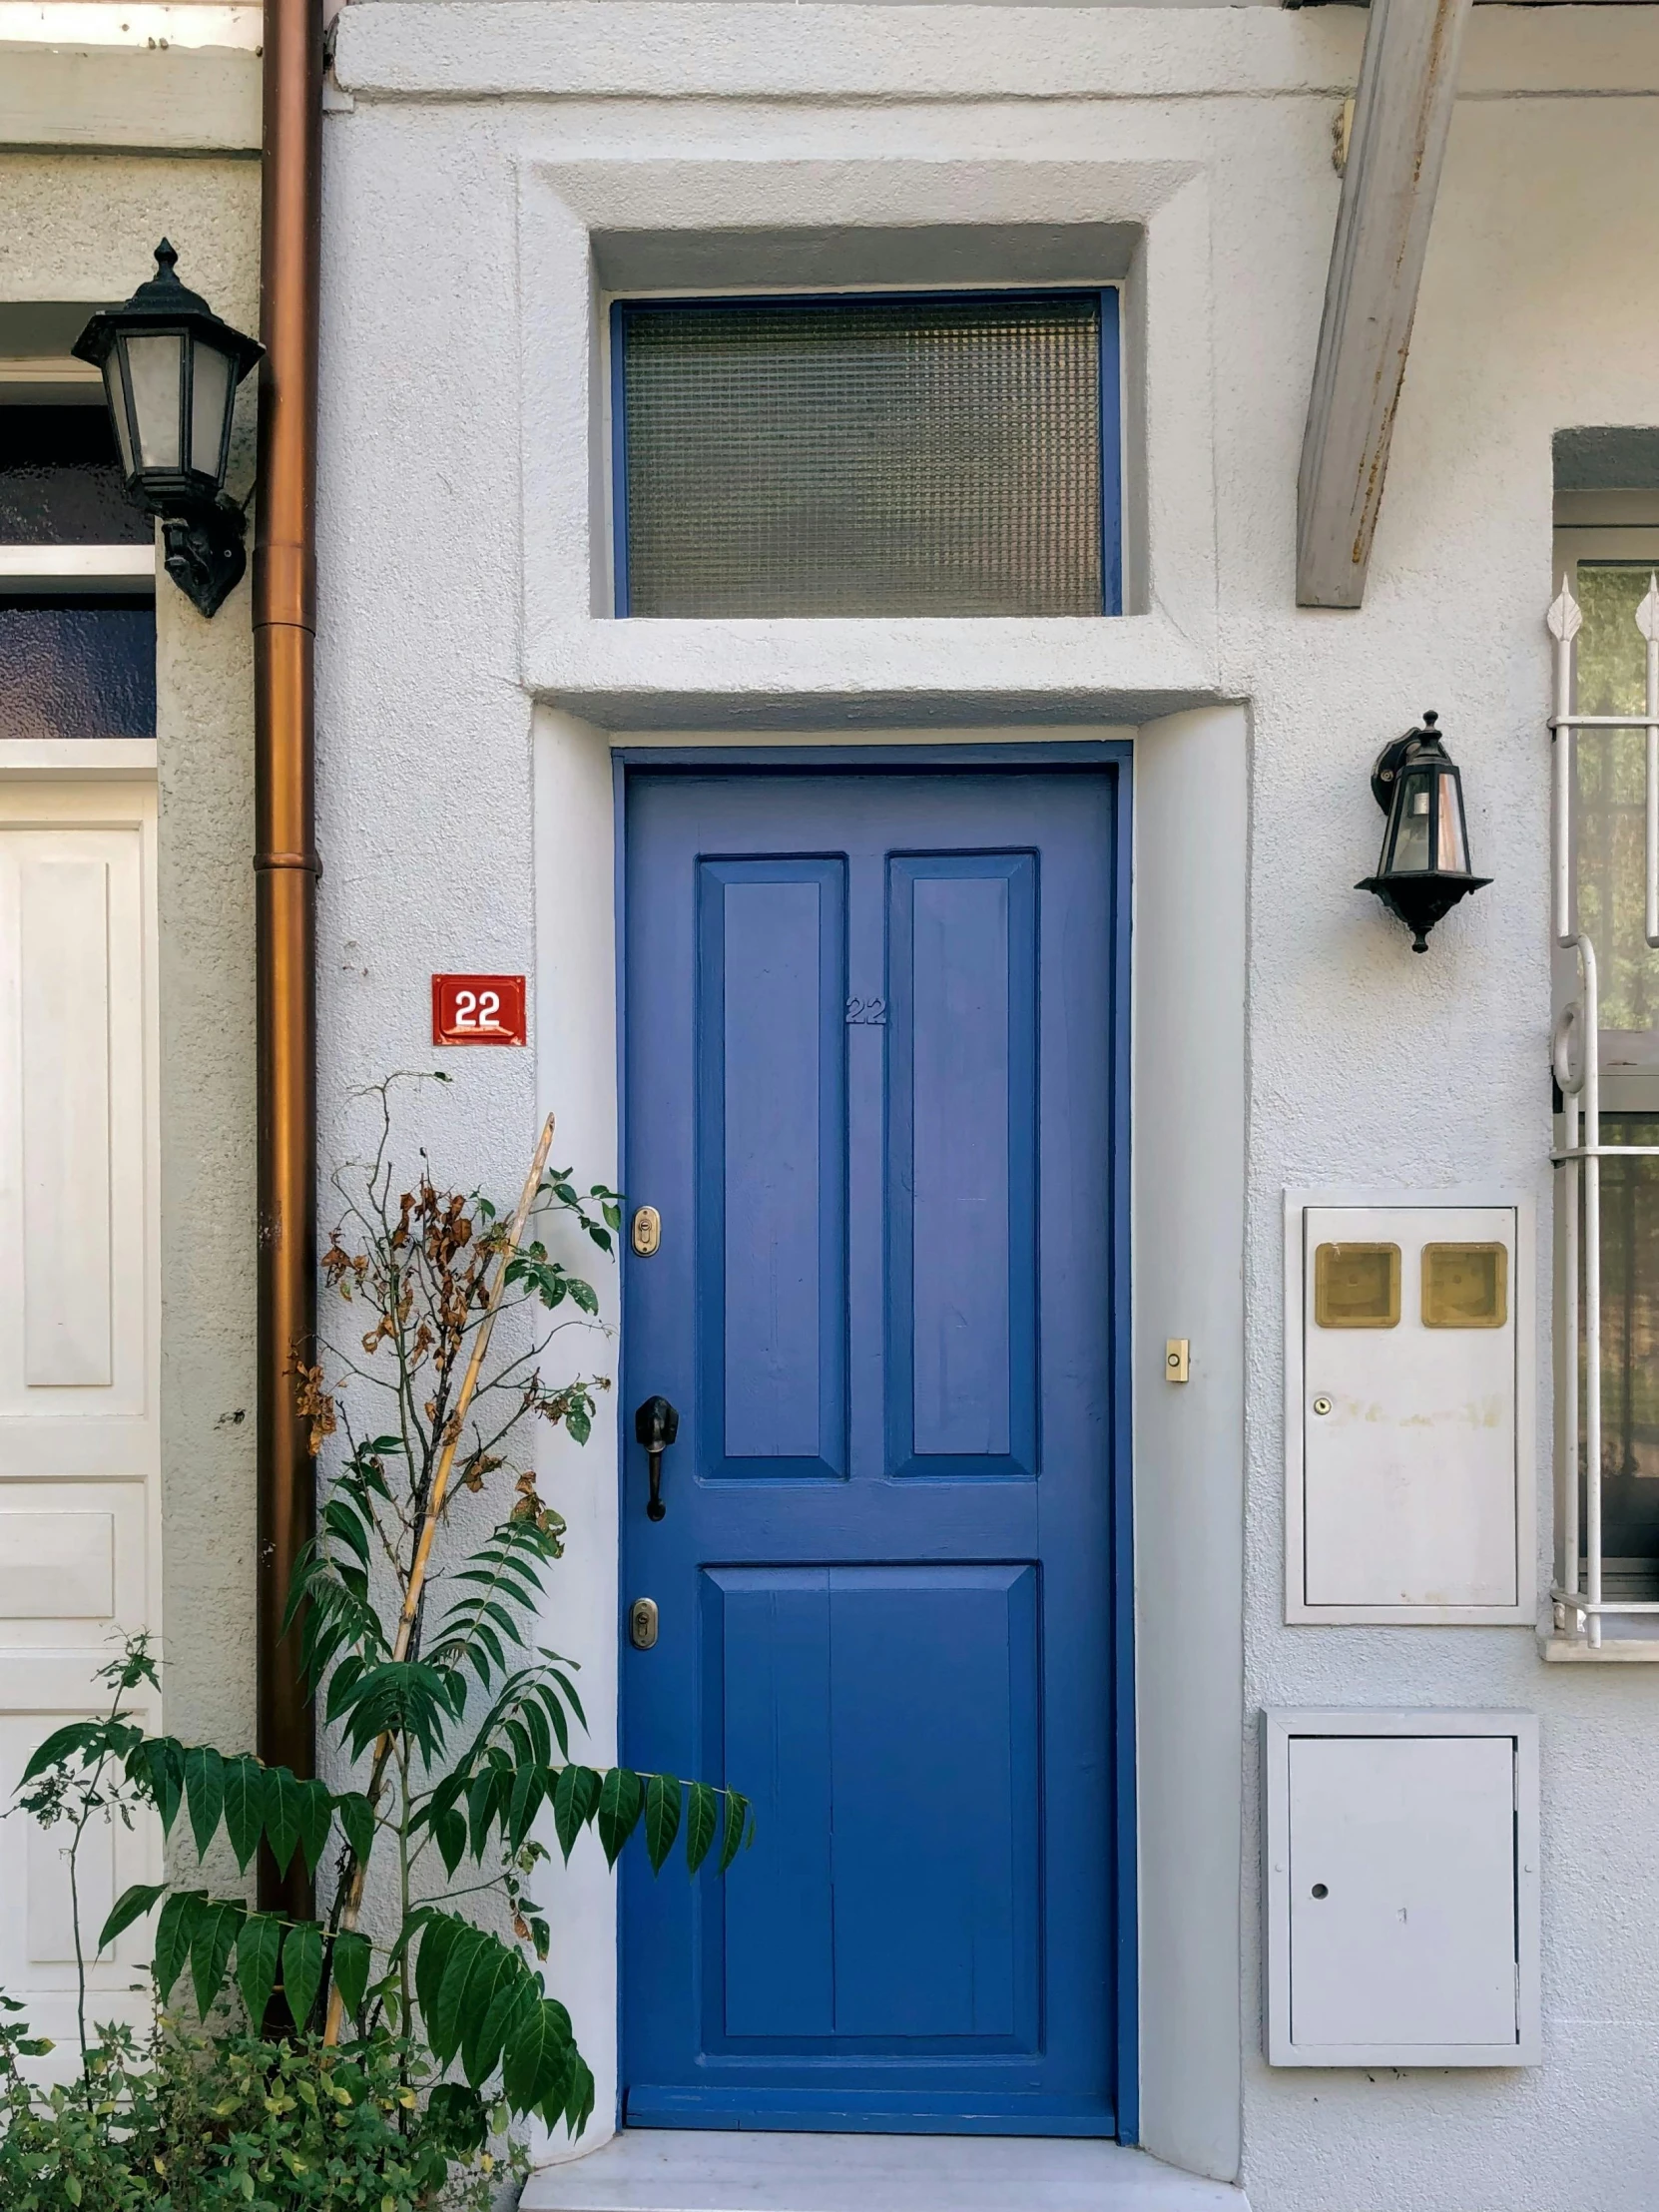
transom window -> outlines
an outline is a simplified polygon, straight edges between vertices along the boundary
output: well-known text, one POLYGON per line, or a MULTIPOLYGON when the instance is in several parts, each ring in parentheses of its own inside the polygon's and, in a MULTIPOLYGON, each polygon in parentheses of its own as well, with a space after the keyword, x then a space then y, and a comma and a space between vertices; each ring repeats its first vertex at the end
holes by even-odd
POLYGON ((1121 611, 1117 292, 1095 291, 618 302, 612 320, 617 612, 622 615, 716 619, 775 617, 1097 616, 1121 611))

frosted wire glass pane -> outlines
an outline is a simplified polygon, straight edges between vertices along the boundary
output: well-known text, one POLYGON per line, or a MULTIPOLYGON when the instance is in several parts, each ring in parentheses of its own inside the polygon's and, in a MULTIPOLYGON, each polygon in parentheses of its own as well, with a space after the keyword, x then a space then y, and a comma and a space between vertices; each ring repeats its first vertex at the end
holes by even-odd
MULTIPOLYGON (((1639 728, 1580 731, 1576 741, 1576 857, 1580 924, 1593 937, 1598 957, 1601 1025, 1604 1029, 1646 1029, 1659 1026, 1659 956, 1645 944, 1645 730, 1639 728)), ((1648 587, 1651 564, 1578 563, 1575 588, 1585 616, 1576 644, 1576 709, 1584 714, 1645 712, 1645 641, 1636 625, 1635 612, 1648 587)))
POLYGON ((199 339, 194 346, 191 467, 205 475, 217 478, 232 374, 231 357, 199 339))
POLYGON ((1090 616, 1103 612, 1099 300, 1097 295, 997 301, 867 301, 836 305, 747 303, 628 309, 624 349, 629 613, 663 617, 869 616, 1090 616))

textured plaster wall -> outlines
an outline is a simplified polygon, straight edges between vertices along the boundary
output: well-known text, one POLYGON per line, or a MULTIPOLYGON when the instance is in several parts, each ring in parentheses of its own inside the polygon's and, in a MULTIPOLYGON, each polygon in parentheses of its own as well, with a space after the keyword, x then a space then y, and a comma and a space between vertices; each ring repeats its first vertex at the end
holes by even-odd
MULTIPOLYGON (((551 418, 538 395, 545 346, 580 357, 598 322, 584 287, 523 289, 542 243, 524 221, 528 164, 639 163, 639 226, 672 231, 650 183, 665 162, 959 164, 957 225, 975 221, 976 163, 1076 165, 1082 224, 1091 165, 1166 165, 1201 185, 1214 398, 1185 430, 1214 454, 1214 637, 1197 634, 1186 681, 1246 711, 1249 775, 1244 1445, 1207 1431, 1204 1494, 1243 1518, 1244 1576, 1183 1615, 1195 1698, 1244 1675, 1235 1744, 1216 1754, 1246 1808, 1239 1855, 1150 1832, 1173 1925, 1183 1878, 1214 1928, 1239 1909, 1243 1953, 1193 1988, 1237 1987, 1242 2090, 1219 2065, 1183 2086, 1180 2022, 1159 2017, 1161 2145, 1218 2165, 1236 2139, 1256 2212, 1510 2212, 1561 2199, 1627 2212, 1659 2202, 1659 1899, 1650 1847, 1659 1792, 1659 1680, 1643 1669, 1546 1669, 1529 1630, 1284 1627, 1281 1195, 1287 1184, 1514 1185, 1540 1200, 1539 1314, 1548 1317, 1544 732, 1552 429, 1655 419, 1645 226, 1659 179, 1650 101, 1659 77, 1651 10, 1482 11, 1474 26, 1364 612, 1298 612, 1292 595, 1297 460, 1338 194, 1330 131, 1359 59, 1351 10, 1079 11, 461 6, 380 3, 341 18, 338 75, 357 103, 327 129, 321 755, 324 1158, 350 1146, 352 1087, 392 1066, 428 1065, 426 978, 434 967, 527 968, 541 975, 532 1052, 450 1053, 456 1084, 420 1105, 417 1124, 441 1165, 509 1190, 543 1104, 579 1098, 585 1173, 607 1174, 605 891, 609 853, 602 729, 532 706, 519 604, 546 525, 520 488, 543 465, 551 418), (1273 2072, 1261 2061, 1256 1716, 1268 1704, 1520 1705, 1543 1719, 1545 2064, 1533 2072, 1273 2072), (1351 884, 1373 864, 1380 826, 1364 773, 1377 746, 1434 706, 1466 771, 1475 861, 1496 880, 1438 929, 1425 958, 1351 884)), ((615 1459, 599 1438, 549 1471, 584 1545, 564 1566, 554 1608, 603 1690, 613 1672, 615 1459)), ((604 1884, 583 1873, 566 1990, 600 2066, 614 2030, 604 1884)), ((745 626, 660 625, 651 654, 686 692, 778 644, 745 626)), ((909 671, 913 723, 945 719, 938 655, 883 632, 877 658, 887 710, 909 671)), ((1148 1804, 1194 1803, 1178 1697, 1139 1746, 1148 1804)), ((1199 870, 1184 890, 1210 928, 1239 931, 1234 888, 1199 870)), ((1237 1209, 1223 1209, 1193 1268, 1238 1273, 1237 1209)), ((1135 696, 1130 646, 1098 659, 1094 709, 1135 696)), ((1185 1332, 1147 1314, 1137 1383, 1153 1388, 1162 1335, 1185 1332)), ((1175 864, 1175 840, 1139 848, 1142 871, 1175 864)), ((1141 1589, 1141 1607, 1182 1608, 1181 1586, 1141 1589)), ((1148 412, 1192 393, 1154 378, 1148 412)), ((813 727, 811 696, 790 702, 791 733, 813 727)), ((1549 1495, 1540 1441, 1540 1588, 1549 1495)), ((1538 1436, 1550 1434, 1540 1338, 1538 1436)), ((1200 1038, 1184 1079, 1212 1080, 1200 1038)), ((757 185, 749 226, 777 220, 757 185)), ((1141 1513, 1165 1509, 1142 1468, 1141 1513)), ((552 476, 589 465, 560 447, 552 476)))
MULTIPOLYGON (((254 1740, 254 1210, 253 690, 249 586, 245 580, 211 624, 162 576, 157 591, 159 828, 163 1583, 166 1727, 235 1750, 254 1740)), ((260 176, 255 162, 158 157, 0 153, 0 298, 121 299, 154 271, 150 250, 166 234, 179 250, 182 276, 240 328, 258 328, 260 176)), ((241 399, 230 487, 240 495, 252 480, 253 386, 241 399)))

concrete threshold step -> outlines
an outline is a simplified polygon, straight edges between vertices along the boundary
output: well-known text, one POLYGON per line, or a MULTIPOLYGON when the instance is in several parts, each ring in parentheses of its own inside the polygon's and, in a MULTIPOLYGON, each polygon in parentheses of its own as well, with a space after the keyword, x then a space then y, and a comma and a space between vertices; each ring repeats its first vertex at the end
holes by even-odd
POLYGON ((1115 2143, 1060 2138, 777 2133, 767 2131, 625 2130, 591 2154, 536 2170, 524 2189, 521 2212, 1250 2212, 1241 2190, 1198 2178, 1115 2143))

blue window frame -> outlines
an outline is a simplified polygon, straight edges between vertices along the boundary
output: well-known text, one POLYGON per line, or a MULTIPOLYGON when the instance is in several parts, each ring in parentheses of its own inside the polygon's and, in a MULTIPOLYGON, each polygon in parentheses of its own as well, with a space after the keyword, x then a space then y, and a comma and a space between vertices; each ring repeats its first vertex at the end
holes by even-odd
POLYGON ((615 605, 616 615, 724 619, 776 616, 1071 616, 1122 613, 1122 481, 1118 291, 1112 287, 621 300, 610 311, 615 605))

